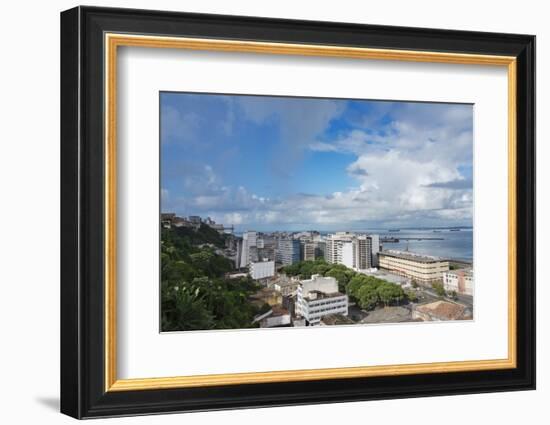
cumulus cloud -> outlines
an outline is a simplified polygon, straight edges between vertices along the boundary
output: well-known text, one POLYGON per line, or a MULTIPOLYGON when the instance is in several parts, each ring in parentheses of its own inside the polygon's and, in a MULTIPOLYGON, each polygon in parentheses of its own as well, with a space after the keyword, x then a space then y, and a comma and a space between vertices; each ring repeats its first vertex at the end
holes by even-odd
MULTIPOLYGON (((243 127, 255 126, 268 128, 278 136, 277 150, 269 153, 270 169, 262 169, 262 173, 273 173, 287 179, 292 185, 291 171, 299 167, 303 156, 313 152, 351 157, 344 169, 354 184, 326 193, 320 182, 318 191, 288 191, 282 196, 256 192, 250 188, 250 181, 243 180, 236 184, 228 184, 211 162, 190 159, 184 164, 177 162, 173 174, 169 168, 162 171, 176 183, 177 189, 162 194, 163 207, 184 214, 196 214, 212 217, 217 221, 246 228, 359 228, 378 224, 419 225, 472 224, 472 105, 387 102, 371 102, 366 110, 352 110, 347 101, 318 100, 314 102, 298 99, 236 96, 224 98, 223 107, 216 114, 223 124, 220 131, 230 134, 243 127)), ((185 131, 203 131, 202 126, 197 130, 192 126, 201 119, 182 118, 180 109, 180 126, 187 126, 185 131)), ((332 167, 330 161, 322 167, 332 167)))
POLYGON ((443 182, 435 182, 428 185, 426 187, 462 190, 471 190, 473 186, 473 183, 471 179, 462 178, 443 182))
POLYGON ((251 97, 234 97, 235 106, 243 113, 244 118, 258 125, 269 123, 277 127, 281 143, 278 150, 274 152, 271 161, 272 171, 283 177, 291 177, 293 171, 297 166, 309 144, 315 143, 318 139, 329 126, 332 120, 338 117, 344 112, 345 106, 344 102, 327 99, 317 99, 313 101, 309 99, 281 97, 271 98, 268 102, 264 96, 251 97))

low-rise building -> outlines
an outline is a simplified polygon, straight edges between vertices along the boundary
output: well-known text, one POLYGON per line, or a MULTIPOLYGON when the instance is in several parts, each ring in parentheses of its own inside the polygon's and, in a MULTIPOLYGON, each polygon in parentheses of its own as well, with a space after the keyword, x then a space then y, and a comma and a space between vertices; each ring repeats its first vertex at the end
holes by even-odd
POLYGON ((200 225, 200 223, 198 224, 193 223, 187 219, 182 217, 177 216, 175 213, 161 213, 161 223, 164 228, 179 227, 188 227, 197 229, 200 225))
POLYGON ((297 299, 295 308, 296 315, 304 317, 308 325, 318 325, 323 317, 332 314, 339 314, 345 316, 348 314, 348 296, 338 292, 338 285, 336 279, 332 277, 323 277, 319 275, 313 275, 310 279, 301 281, 297 291, 297 299))
POLYGON ((262 279, 273 277, 275 274, 275 261, 260 261, 258 262, 251 262, 249 267, 250 275, 253 279, 257 280, 262 279))
POLYGON ((473 296, 473 274, 472 269, 460 269, 458 270, 450 270, 443 273, 443 281, 444 289, 449 292, 455 292, 459 294, 468 295, 473 296))
POLYGON ((284 327, 291 326, 291 317, 290 312, 286 309, 280 306, 272 306, 271 314, 261 320, 260 321, 260 328, 284 327))
POLYGON ((232 273, 226 273, 225 277, 229 279, 236 279, 245 278, 249 275, 247 273, 241 272, 234 272, 232 273))
POLYGON ((261 308, 265 303, 271 306, 280 305, 282 304, 282 294, 278 291, 274 289, 270 288, 263 288, 257 292, 250 297, 253 304, 261 308))
POLYGON ((197 224, 201 224, 202 222, 202 220, 200 216, 189 216, 188 219, 191 223, 197 224))
POLYGON ((292 279, 287 277, 280 277, 277 281, 273 283, 273 288, 280 292, 284 296, 290 296, 295 295, 300 285, 300 281, 296 279, 292 279))
POLYGON ((449 271, 449 261, 439 257, 422 255, 406 251, 388 250, 378 252, 379 264, 380 268, 402 276, 407 277, 421 284, 426 285, 442 280, 444 272, 449 271))
POLYGON ((457 303, 439 300, 428 304, 414 305, 412 312, 412 320, 433 321, 442 321, 468 319, 470 315, 465 306, 457 303))

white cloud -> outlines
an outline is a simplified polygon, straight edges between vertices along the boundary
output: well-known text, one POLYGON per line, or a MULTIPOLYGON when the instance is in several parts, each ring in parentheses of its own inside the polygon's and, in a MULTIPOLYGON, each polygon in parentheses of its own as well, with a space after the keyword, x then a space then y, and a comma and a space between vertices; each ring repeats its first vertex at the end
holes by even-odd
POLYGON ((283 176, 289 176, 310 144, 315 143, 322 134, 329 126, 332 120, 340 116, 345 111, 345 103, 340 101, 326 100, 318 100, 312 103, 311 99, 282 98, 273 98, 270 102, 266 102, 264 97, 249 97, 235 98, 235 104, 240 107, 245 119, 258 125, 272 123, 277 125, 281 142, 278 150, 271 159, 272 171, 283 176))
MULTIPOLYGON (((348 228, 375 223, 398 223, 428 225, 449 222, 470 223, 472 216, 471 176, 461 175, 461 168, 472 166, 472 107, 465 105, 449 105, 384 103, 378 110, 363 117, 356 117, 357 124, 354 128, 340 131, 328 138, 325 132, 332 120, 342 115, 342 102, 324 101, 306 106, 299 101, 289 102, 282 98, 272 102, 259 101, 261 98, 235 98, 226 104, 230 110, 237 108, 247 121, 262 125, 273 123, 278 126, 281 141, 280 150, 272 162, 286 172, 297 164, 305 150, 354 154, 355 160, 345 169, 356 183, 354 187, 344 188, 327 196, 316 194, 296 194, 280 199, 272 199, 255 194, 243 186, 233 187, 224 184, 209 165, 194 170, 186 176, 183 182, 187 196, 176 199, 165 197, 173 209, 183 214, 199 214, 211 217, 220 222, 254 228, 270 227, 313 226, 332 228, 348 228)), ((233 124, 228 124, 228 132, 233 124)))

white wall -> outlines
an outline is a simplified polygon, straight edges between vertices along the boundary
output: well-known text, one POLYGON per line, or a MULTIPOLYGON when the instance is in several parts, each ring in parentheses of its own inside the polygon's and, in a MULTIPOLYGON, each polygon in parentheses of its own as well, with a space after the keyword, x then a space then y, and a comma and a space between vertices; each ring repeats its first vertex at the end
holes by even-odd
MULTIPOLYGON (((0 360, 1 422, 6 423, 75 423, 58 413, 59 349, 59 288, 59 11, 74 6, 76 2, 55 0, 48 2, 4 2, 1 16, 2 54, 0 97, 2 124, 0 128, 0 174, 2 201, 0 225, 1 255, 0 281, 3 293, 0 297, 1 341, 0 360), (22 225, 26 222, 32 223, 32 232, 22 225)), ((533 33, 538 36, 538 141, 550 141, 549 113, 550 34, 544 2, 525 0, 521 2, 464 0, 460 2, 423 1, 361 2, 352 0, 328 1, 296 1, 212 0, 102 1, 89 2, 98 5, 324 20, 506 32, 533 33)), ((532 392, 492 394, 267 409, 118 419, 107 422, 133 424, 143 423, 232 424, 277 424, 294 422, 339 423, 342 417, 373 423, 396 423, 406 421, 409 425, 439 423, 444 420, 447 425, 484 422, 513 424, 535 419, 535 424, 547 421, 546 403, 550 396, 550 373, 546 359, 550 358, 549 331, 550 313, 540 305, 550 294, 545 277, 539 273, 538 391, 532 392)), ((548 219, 538 222, 539 259, 550 258, 550 247, 543 242, 550 236, 548 219)), ((539 190, 537 217, 550 217, 549 190, 539 190)), ((539 165, 550 159, 550 144, 538 143, 539 165)), ((539 166, 538 187, 550 179, 550 167, 539 166)))
POLYGON ((250 274, 253 279, 260 279, 274 276, 275 265, 274 261, 260 261, 258 262, 252 262, 250 265, 250 274))

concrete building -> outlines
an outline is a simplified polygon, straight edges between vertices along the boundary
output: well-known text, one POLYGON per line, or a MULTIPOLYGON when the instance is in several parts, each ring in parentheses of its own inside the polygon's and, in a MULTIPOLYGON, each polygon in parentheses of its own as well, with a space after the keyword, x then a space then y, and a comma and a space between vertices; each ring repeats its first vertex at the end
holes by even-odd
POLYGON ((239 259, 240 259, 238 267, 241 268, 247 267, 251 262, 258 261, 257 237, 257 233, 254 231, 248 231, 243 233, 242 237, 241 244, 239 251, 239 259))
POLYGON ((437 321, 458 320, 471 318, 471 316, 466 310, 466 306, 459 304, 441 300, 430 303, 414 306, 412 312, 412 320, 433 321, 437 321))
POLYGON ((213 220, 209 217, 208 217, 202 222, 207 225, 213 229, 217 231, 221 234, 224 234, 224 228, 223 224, 218 224, 213 220))
POLYGON ((286 309, 280 306, 273 306, 270 314, 260 320, 260 327, 263 328, 282 327, 286 327, 291 326, 291 317, 290 312, 286 309))
POLYGON ((369 236, 371 240, 371 261, 372 267, 379 267, 378 258, 378 254, 380 251, 380 239, 379 235, 375 234, 374 234, 369 235, 369 236))
POLYGON ((273 237, 269 237, 263 234, 261 238, 262 239, 258 238, 257 243, 257 252, 258 258, 262 259, 275 260, 276 241, 273 237))
POLYGON ((300 285, 300 281, 294 278, 282 277, 285 275, 279 275, 279 279, 273 284, 273 288, 278 291, 284 296, 290 296, 295 295, 300 285))
POLYGON ((361 235, 356 237, 353 241, 353 245, 355 264, 355 269, 362 270, 369 269, 373 267, 372 260, 372 242, 371 238, 365 235, 361 235))
POLYGON ((315 257, 318 258, 325 258, 326 252, 326 241, 324 240, 319 239, 314 241, 315 245, 315 257))
POLYGON ((326 242, 323 240, 306 240, 302 239, 300 242, 300 257, 302 261, 313 261, 319 258, 325 258, 326 242))
POLYGON ((161 213, 161 223, 164 228, 179 227, 187 227, 197 229, 200 227, 200 220, 198 223, 192 222, 186 218, 177 216, 175 213, 161 213))
POLYGON ((404 251, 389 250, 387 251, 382 251, 378 253, 379 263, 380 268, 402 276, 408 277, 420 284, 427 285, 442 280, 444 272, 449 270, 449 261, 439 257, 422 255, 404 251))
POLYGON ((444 289, 449 292, 455 292, 459 294, 469 295, 472 296, 473 294, 473 274, 472 269, 460 269, 458 270, 450 270, 443 273, 443 281, 444 289))
POLYGON ((406 277, 399 275, 380 269, 371 269, 367 270, 362 270, 358 272, 367 276, 371 276, 402 286, 407 286, 410 280, 406 277))
POLYGON ((201 224, 202 222, 202 220, 200 216, 189 216, 188 220, 192 223, 195 224, 201 224))
POLYGON ((250 297, 253 304, 261 308, 265 303, 271 306, 280 305, 282 304, 282 294, 274 289, 266 288, 262 288, 257 292, 250 297))
POLYGON ((296 239, 285 238, 281 238, 277 240, 276 256, 276 261, 284 265, 290 265, 300 261, 300 241, 296 239))
POLYGON ((315 243, 311 241, 301 241, 301 260, 306 261, 314 261, 316 257, 315 247, 315 243))
POLYGON ((325 259, 328 263, 337 264, 342 264, 342 251, 344 243, 352 242, 351 241, 353 234, 346 232, 339 232, 334 234, 328 235, 326 239, 326 246, 325 259))
POLYGON ((272 277, 275 275, 275 265, 274 261, 261 261, 257 262, 251 262, 249 266, 250 275, 253 279, 257 280, 272 277))
POLYGON ((348 232, 338 232, 327 237, 326 242, 325 258, 327 262, 335 264, 342 264, 355 270, 365 270, 370 269, 377 264, 376 254, 380 250, 379 235, 358 235, 348 232))
POLYGON ((323 277, 319 275, 313 275, 310 279, 301 281, 297 291, 297 296, 295 309, 296 315, 301 316, 305 319, 308 325, 318 325, 324 316, 339 314, 345 316, 348 314, 348 296, 338 292, 338 285, 336 279, 331 277, 323 277))
POLYGON ((338 253, 339 263, 337 264, 342 264, 349 268, 355 269, 356 267, 355 249, 354 242, 350 240, 351 241, 344 241, 340 244, 338 246, 340 252, 338 253))

